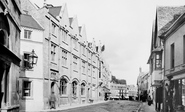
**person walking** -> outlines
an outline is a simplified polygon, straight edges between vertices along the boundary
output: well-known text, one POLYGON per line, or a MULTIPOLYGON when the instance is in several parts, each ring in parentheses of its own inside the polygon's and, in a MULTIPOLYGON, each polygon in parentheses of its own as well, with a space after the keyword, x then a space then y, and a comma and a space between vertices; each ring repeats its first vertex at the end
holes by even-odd
POLYGON ((51 94, 49 99, 50 109, 53 109, 51 108, 56 109, 55 102, 56 104, 56 97, 53 91, 52 94, 51 94))
POLYGON ((152 104, 152 100, 149 94, 148 99, 148 105, 150 106, 152 104))

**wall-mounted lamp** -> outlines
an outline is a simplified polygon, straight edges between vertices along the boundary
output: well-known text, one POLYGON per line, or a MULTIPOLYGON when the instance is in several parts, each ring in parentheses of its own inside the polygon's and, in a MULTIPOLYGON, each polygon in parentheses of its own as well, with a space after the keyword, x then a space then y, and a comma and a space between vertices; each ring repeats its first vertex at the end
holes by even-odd
POLYGON ((37 64, 38 56, 36 55, 34 50, 32 50, 32 51, 29 55, 29 60, 30 66, 32 69, 34 64, 35 66, 37 64))

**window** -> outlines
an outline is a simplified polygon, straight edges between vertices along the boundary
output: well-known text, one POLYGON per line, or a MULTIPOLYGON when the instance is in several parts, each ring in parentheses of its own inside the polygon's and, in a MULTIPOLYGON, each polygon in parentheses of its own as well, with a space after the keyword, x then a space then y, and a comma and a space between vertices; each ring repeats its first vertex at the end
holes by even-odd
POLYGON ((29 53, 24 53, 24 68, 28 69, 32 68, 31 67, 29 60, 29 53))
POLYGON ((81 95, 85 95, 85 84, 83 82, 81 85, 81 95))
POLYGON ((156 53, 156 58, 155 56, 156 61, 155 65, 156 63, 156 69, 161 69, 162 64, 161 66, 162 62, 161 61, 161 54, 160 53, 156 53))
POLYGON ((31 97, 31 83, 33 82, 29 81, 23 81, 23 96, 27 97, 31 97))
POLYGON ((95 77, 95 67, 93 67, 93 77, 95 77))
POLYGON ((54 61, 55 61, 56 51, 56 46, 53 44, 51 44, 51 60, 54 61))
POLYGON ((83 45, 82 48, 82 54, 86 55, 85 54, 85 49, 86 49, 83 45))
POLYGON ((86 62, 82 61, 82 73, 85 73, 85 63, 86 62))
POLYGON ((24 30, 24 38, 27 39, 31 39, 31 35, 32 31, 28 30, 24 30))
POLYGON ((170 57, 171 55, 170 59, 172 60, 170 60, 171 64, 171 68, 174 68, 175 56, 174 57, 175 53, 175 48, 174 44, 175 43, 171 44, 171 53, 170 57))
POLYGON ((78 62, 77 57, 74 56, 73 59, 73 66, 74 70, 77 70, 77 60, 78 62))
POLYGON ((72 95, 75 96, 77 95, 77 83, 78 82, 74 81, 72 83, 72 95))
POLYGON ((62 30, 62 40, 65 42, 67 42, 67 32, 66 32, 62 30))
POLYGON ((53 22, 52 24, 52 34, 56 35, 55 34, 56 26, 53 22))
POLYGON ((67 51, 63 50, 62 51, 62 64, 66 66, 67 64, 67 51))
POLYGON ((60 94, 63 95, 67 94, 67 81, 65 79, 61 79, 60 83, 61 89, 61 90, 60 94))
POLYGON ((77 49, 77 40, 73 39, 73 44, 75 49, 77 49))
POLYGON ((91 75, 91 67, 89 63, 88 66, 88 74, 91 75))

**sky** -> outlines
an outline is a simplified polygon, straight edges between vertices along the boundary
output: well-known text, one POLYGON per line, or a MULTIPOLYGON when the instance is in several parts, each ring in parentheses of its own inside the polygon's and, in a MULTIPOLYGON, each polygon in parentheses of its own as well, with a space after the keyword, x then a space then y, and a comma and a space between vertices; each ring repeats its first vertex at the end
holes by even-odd
MULTIPOLYGON (((94 39, 98 46, 100 40, 102 45, 105 45, 105 51, 102 53, 108 65, 110 70, 114 76, 118 79, 125 79, 128 85, 132 84, 136 85, 137 81, 137 78, 139 74, 139 68, 141 67, 143 72, 149 72, 149 66, 147 63, 150 54, 152 26, 154 20, 156 7, 159 6, 181 6, 185 5, 185 0, 46 0, 47 4, 52 4, 55 6, 59 6, 66 2, 67 6, 69 17, 77 16, 79 25, 85 25, 86 29, 87 36, 87 40, 91 42, 94 39)), ((31 0, 32 2, 37 4, 37 5, 42 8, 44 0, 31 0)))

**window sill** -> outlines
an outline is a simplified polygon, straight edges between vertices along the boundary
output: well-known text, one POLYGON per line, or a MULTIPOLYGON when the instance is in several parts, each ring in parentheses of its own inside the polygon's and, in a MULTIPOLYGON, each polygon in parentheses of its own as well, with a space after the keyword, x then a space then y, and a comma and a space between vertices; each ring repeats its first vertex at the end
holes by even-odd
POLYGON ((23 96, 22 99, 25 100, 33 100, 33 97, 32 96, 28 97, 27 96, 23 96))
POLYGON ((79 72, 77 70, 72 70, 77 73, 79 72))
POLYGON ((57 65, 57 63, 53 61, 51 61, 51 64, 57 65))
POLYGON ((77 52, 79 51, 75 48, 72 48, 77 52))
POLYGON ((67 94, 63 94, 59 97, 61 98, 68 97, 68 95, 67 94))
POLYGON ((61 41, 66 45, 68 45, 68 43, 64 41, 61 41))
POLYGON ((52 36, 56 38, 58 37, 56 35, 52 33, 52 36))
POLYGON ((68 69, 68 67, 64 65, 62 65, 63 68, 68 69))

